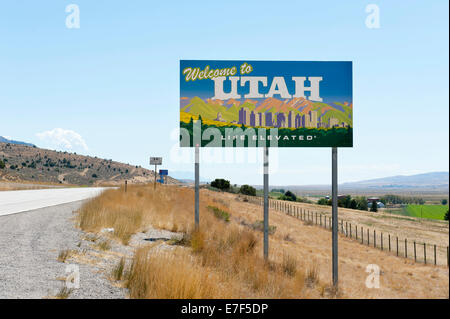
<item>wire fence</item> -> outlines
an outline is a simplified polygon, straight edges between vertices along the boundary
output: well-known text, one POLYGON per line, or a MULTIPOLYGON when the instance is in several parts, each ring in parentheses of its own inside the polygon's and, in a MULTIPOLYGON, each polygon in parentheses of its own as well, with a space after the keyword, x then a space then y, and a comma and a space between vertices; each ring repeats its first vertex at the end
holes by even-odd
MULTIPOLYGON (((449 266, 449 246, 441 246, 424 242, 420 242, 406 238, 401 238, 393 234, 380 231, 376 229, 347 222, 342 219, 338 219, 338 229, 339 233, 348 238, 353 239, 364 245, 370 246, 391 253, 396 256, 406 258, 426 264, 437 265, 444 265, 449 266)), ((286 201, 275 200, 269 199, 269 208, 279 211, 296 218, 308 224, 317 226, 331 230, 332 228, 332 220, 328 213, 322 212, 315 210, 294 205, 286 201)), ((245 201, 263 206, 264 202, 262 197, 244 196, 245 201)))

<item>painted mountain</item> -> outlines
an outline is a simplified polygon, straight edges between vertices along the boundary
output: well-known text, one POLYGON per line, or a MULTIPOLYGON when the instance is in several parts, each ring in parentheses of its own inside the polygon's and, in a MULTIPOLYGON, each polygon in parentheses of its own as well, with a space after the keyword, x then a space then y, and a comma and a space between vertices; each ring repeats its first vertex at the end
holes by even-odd
POLYGON ((199 97, 187 98, 183 96, 180 100, 180 110, 182 115, 182 119, 186 120, 193 116, 197 118, 200 114, 203 120, 239 124, 239 111, 243 108, 248 108, 249 112, 258 113, 269 113, 276 114, 293 112, 294 116, 298 114, 301 116, 310 114, 311 111, 315 111, 317 115, 317 121, 321 123, 329 123, 331 118, 337 123, 346 123, 349 127, 353 127, 352 108, 352 104, 347 102, 340 103, 340 102, 329 103, 313 102, 303 98, 297 98, 282 100, 275 98, 270 98, 258 100, 250 100, 246 99, 238 100, 231 99, 227 100, 221 100, 203 99, 199 97))

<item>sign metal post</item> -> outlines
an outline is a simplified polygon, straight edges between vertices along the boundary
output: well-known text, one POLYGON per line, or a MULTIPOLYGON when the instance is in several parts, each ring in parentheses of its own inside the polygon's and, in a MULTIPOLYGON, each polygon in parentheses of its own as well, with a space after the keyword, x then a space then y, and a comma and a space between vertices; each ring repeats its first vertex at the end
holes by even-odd
POLYGON ((265 146, 264 149, 264 185, 264 258, 267 262, 268 258, 269 232, 269 210, 268 203, 269 205, 268 199, 269 185, 268 187, 269 181, 269 174, 268 170, 269 166, 269 160, 268 158, 269 154, 269 150, 267 146, 265 146))
POLYGON ((336 288, 338 284, 338 193, 337 186, 338 188, 337 181, 337 148, 333 146, 332 151, 332 276, 333 284, 336 288))
POLYGON ((195 227, 197 231, 199 228, 199 146, 198 143, 195 147, 195 227))

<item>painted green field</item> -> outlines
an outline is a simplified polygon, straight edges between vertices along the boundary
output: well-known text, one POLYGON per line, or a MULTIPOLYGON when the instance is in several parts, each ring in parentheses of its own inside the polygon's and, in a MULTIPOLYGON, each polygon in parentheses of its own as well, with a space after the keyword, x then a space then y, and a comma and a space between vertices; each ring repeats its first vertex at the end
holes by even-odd
POLYGON ((393 213, 398 214, 415 217, 431 219, 443 220, 445 214, 450 207, 446 205, 409 205, 401 210, 393 210, 389 212, 393 213))

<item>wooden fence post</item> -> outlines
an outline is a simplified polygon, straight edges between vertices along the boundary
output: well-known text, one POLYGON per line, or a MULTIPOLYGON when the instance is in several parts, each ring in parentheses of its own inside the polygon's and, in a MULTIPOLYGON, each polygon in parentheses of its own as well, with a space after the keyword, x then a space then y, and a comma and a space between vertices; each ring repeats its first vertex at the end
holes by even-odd
POLYGON ((414 260, 416 263, 416 243, 414 240, 414 260))
POLYGON ((356 236, 356 240, 358 240, 358 229, 356 224, 355 227, 356 228, 355 231, 356 236))
POLYGON ((438 264, 437 263, 436 258, 436 244, 434 244, 434 265, 438 264))
POLYGON ((381 250, 385 250, 383 248, 383 234, 381 231, 381 250))
POLYGON ((399 246, 398 235, 396 238, 396 248, 397 252, 396 255, 399 256, 399 246))
POLYGON ((423 246, 424 244, 424 263, 427 264, 426 248, 426 243, 424 242, 423 246))
POLYGON ((405 258, 408 258, 407 249, 407 240, 405 237, 405 258))
POLYGON ((364 244, 364 235, 363 228, 361 225, 361 243, 364 244))
POLYGON ((370 238, 369 229, 367 229, 367 244, 369 247, 370 243, 370 238))
POLYGON ((352 226, 350 222, 350 238, 352 238, 352 226))
POLYGON ((390 234, 388 234, 389 246, 389 252, 391 252, 391 241, 390 234))
POLYGON ((374 236, 374 246, 376 249, 376 233, 375 228, 373 232, 374 236))

